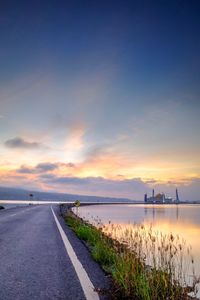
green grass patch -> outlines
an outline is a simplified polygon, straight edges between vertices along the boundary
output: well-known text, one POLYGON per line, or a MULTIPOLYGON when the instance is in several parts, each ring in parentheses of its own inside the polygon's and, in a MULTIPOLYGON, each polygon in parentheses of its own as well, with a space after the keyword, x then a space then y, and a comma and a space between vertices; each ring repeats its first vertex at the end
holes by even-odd
MULTIPOLYGON (((70 226, 79 238, 86 242, 91 252, 92 257, 99 263, 106 272, 110 273, 113 281, 112 288, 108 299, 125 300, 133 299, 136 300, 183 300, 190 299, 188 293, 192 289, 188 287, 182 287, 179 282, 174 280, 173 272, 174 268, 171 259, 167 260, 169 254, 166 250, 166 245, 162 255, 163 262, 167 261, 168 270, 165 264, 161 267, 158 268, 154 267, 148 268, 145 263, 145 260, 141 254, 141 249, 138 251, 133 250, 125 244, 118 241, 105 233, 104 228, 98 228, 84 221, 75 215, 70 210, 65 216, 65 220, 68 226, 70 226)), ((131 234, 132 244, 145 238, 143 233, 141 237, 139 230, 135 235, 131 234)), ((171 251, 173 240, 170 236, 169 250, 171 251)), ((148 233, 154 246, 154 238, 148 233)))

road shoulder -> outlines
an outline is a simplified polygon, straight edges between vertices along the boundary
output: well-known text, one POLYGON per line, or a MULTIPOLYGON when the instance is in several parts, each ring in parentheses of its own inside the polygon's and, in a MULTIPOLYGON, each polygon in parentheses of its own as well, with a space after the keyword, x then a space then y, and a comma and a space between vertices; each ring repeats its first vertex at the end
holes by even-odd
MULTIPOLYGON (((75 252, 78 259, 81 263, 83 267, 86 271, 90 279, 96 290, 100 291, 104 291, 109 289, 110 282, 108 277, 105 273, 101 268, 98 263, 95 262, 91 256, 90 252, 81 240, 77 238, 77 237, 74 233, 66 224, 61 214, 61 212, 59 206, 53 206, 53 209, 56 216, 59 222, 69 241, 75 252)), ((105 300, 108 299, 106 296, 100 293, 99 296, 101 300, 105 300)))

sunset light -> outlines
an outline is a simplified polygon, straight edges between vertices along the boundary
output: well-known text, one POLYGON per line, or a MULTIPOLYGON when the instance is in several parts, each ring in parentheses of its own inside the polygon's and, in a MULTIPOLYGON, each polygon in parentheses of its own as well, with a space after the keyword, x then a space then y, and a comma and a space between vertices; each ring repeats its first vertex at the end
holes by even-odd
POLYGON ((99 3, 96 8, 87 6, 77 11, 77 20, 70 17, 70 11, 76 11, 76 5, 71 3, 64 10, 63 18, 58 18, 61 8, 57 7, 57 13, 49 8, 47 13, 43 6, 37 11, 35 7, 28 17, 19 8, 12 22, 11 14, 0 20, 6 31, 2 39, 2 62, 0 86, 0 127, 1 131, 0 158, 1 186, 24 187, 28 185, 32 188, 66 192, 102 195, 118 195, 114 188, 121 187, 119 196, 125 196, 132 199, 142 199, 145 191, 159 184, 161 190, 172 192, 177 184, 184 200, 198 200, 200 189, 200 147, 199 130, 200 126, 199 115, 200 109, 198 71, 198 37, 199 27, 193 25, 198 23, 198 17, 189 3, 179 7, 178 3, 170 4, 168 8, 147 4, 148 19, 142 5, 128 5, 112 11, 112 5, 106 9, 99 3), (47 15, 54 16, 55 24, 51 23, 47 15), (97 185, 101 177, 100 187, 94 189, 95 181, 97 185), (52 167, 37 167, 43 163, 52 167), (102 18, 94 18, 101 11, 102 18), (24 28, 23 33, 16 28, 24 28), (12 57, 11 61, 8 51, 12 57))

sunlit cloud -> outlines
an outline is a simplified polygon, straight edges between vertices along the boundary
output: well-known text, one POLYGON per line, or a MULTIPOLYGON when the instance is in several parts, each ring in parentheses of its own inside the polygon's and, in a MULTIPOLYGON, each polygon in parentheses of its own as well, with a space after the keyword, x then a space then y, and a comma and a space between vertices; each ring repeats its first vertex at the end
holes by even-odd
POLYGON ((113 12, 113 5, 103 6, 85 6, 79 13, 78 19, 71 17, 80 4, 74 0, 72 5, 68 4, 58 6, 56 10, 52 9, 56 22, 50 22, 45 5, 39 7, 37 19, 23 6, 17 4, 13 6, 13 11, 17 11, 24 16, 30 15, 28 27, 25 18, 13 13, 9 6, 2 12, 0 21, 3 26, 1 41, 0 110, 0 185, 18 185, 29 186, 39 189, 100 194, 126 195, 142 199, 145 191, 155 186, 162 191, 174 192, 174 186, 180 186, 185 196, 191 194, 190 199, 197 198, 200 173, 200 141, 199 136, 200 120, 199 116, 200 108, 199 93, 198 60, 199 52, 193 49, 198 42, 199 35, 198 26, 192 26, 199 23, 196 6, 192 4, 178 12, 176 1, 166 7, 152 3, 145 11, 141 4, 135 6, 134 1, 128 1, 127 5, 116 4, 113 12), (167 29, 167 34, 159 35, 163 28, 167 29), (177 10, 176 16, 168 22, 170 16, 174 14, 177 10))
POLYGON ((66 132, 64 143, 62 148, 63 154, 63 159, 68 159, 66 160, 74 161, 81 160, 82 158, 84 148, 85 144, 84 137, 87 130, 87 128, 85 124, 81 123, 76 123, 69 127, 69 128, 66 132))
POLYGON ((69 134, 66 139, 65 148, 66 151, 71 150, 73 149, 74 151, 79 150, 83 147, 84 143, 83 139, 86 131, 86 126, 83 124, 75 124, 70 130, 69 134))
POLYGON ((35 167, 21 166, 21 168, 14 170, 5 170, 5 168, 0 169, 1 185, 9 186, 11 184, 16 187, 16 186, 26 188, 27 185, 33 188, 48 191, 56 191, 75 194, 80 194, 115 197, 124 197, 132 199, 142 200, 145 192, 150 193, 153 187, 158 192, 163 192, 170 196, 174 196, 175 188, 179 187, 179 192, 181 200, 199 200, 200 190, 200 177, 192 178, 183 178, 182 180, 176 181, 161 182, 154 179, 144 180, 141 178, 132 178, 128 179, 121 175, 119 175, 111 179, 100 176, 77 176, 77 167, 70 163, 62 164, 58 163, 54 164, 49 163, 37 164, 35 167))

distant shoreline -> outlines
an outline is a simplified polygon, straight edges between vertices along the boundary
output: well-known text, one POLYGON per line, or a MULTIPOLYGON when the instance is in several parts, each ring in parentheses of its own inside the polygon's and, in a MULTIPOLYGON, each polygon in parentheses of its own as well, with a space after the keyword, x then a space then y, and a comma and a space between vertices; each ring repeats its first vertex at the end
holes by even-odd
MULTIPOLYGON (((80 206, 100 205, 128 205, 157 206, 172 206, 172 205, 176 207, 180 205, 200 205, 200 202, 195 201, 191 202, 190 201, 175 203, 147 203, 140 201, 126 201, 128 202, 122 201, 123 202, 117 201, 104 201, 81 201, 80 199, 80 206)), ((0 200, 0 205, 11 205, 15 204, 16 205, 25 204, 29 205, 30 204, 36 205, 41 204, 41 205, 60 204, 67 204, 71 206, 75 205, 74 204, 74 201, 69 201, 63 200, 65 201, 59 200, 27 200, 6 200, 2 199, 4 200, 0 200)))

